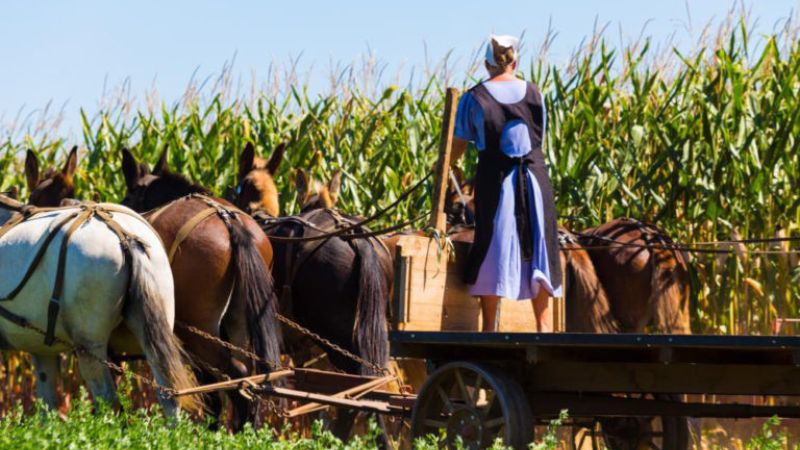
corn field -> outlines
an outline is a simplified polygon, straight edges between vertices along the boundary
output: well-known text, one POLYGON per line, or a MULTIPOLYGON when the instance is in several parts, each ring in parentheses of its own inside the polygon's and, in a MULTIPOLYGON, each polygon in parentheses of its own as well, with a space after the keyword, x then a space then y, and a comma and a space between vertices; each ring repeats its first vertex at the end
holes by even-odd
MULTIPOLYGON (((800 132, 800 45, 795 32, 753 37, 744 18, 726 23, 689 52, 659 51, 647 39, 621 47, 608 45, 602 35, 595 36, 565 64, 550 64, 545 57, 546 48, 519 74, 538 83, 546 95, 548 127, 546 150, 563 225, 576 231, 623 215, 656 223, 678 242, 689 244, 743 237, 800 236, 800 198, 795 191, 800 182, 800 154, 796 137, 800 132)), ((18 188, 23 199, 26 195, 22 161, 25 149, 32 147, 46 164, 59 164, 73 143, 82 147, 76 183, 79 198, 119 202, 124 194, 120 148, 130 147, 137 156, 153 165, 164 145, 170 146, 170 166, 223 196, 235 183, 238 153, 252 140, 264 156, 280 142, 288 142, 287 156, 277 175, 284 214, 298 212, 292 182, 294 168, 309 169, 323 181, 337 168, 345 176, 339 206, 349 212, 367 215, 393 200, 430 170, 436 157, 444 87, 455 80, 444 61, 421 83, 400 87, 375 81, 379 68, 371 66, 336 78, 329 94, 311 95, 307 86, 288 76, 285 87, 256 89, 249 96, 235 93, 227 71, 210 87, 190 84, 182 100, 172 105, 149 102, 142 108, 122 97, 95 116, 82 115, 82 142, 67 141, 46 121, 0 131, 0 191, 18 188)), ((695 254, 696 281, 693 287, 693 330, 699 333, 768 334, 774 318, 800 316, 796 245, 785 242, 775 246, 730 246, 730 255, 695 254)), ((382 221, 386 226, 415 217, 429 208, 429 190, 409 198, 382 221)), ((23 377, 20 360, 5 359, 4 374, 23 377)), ((31 387, 23 382, 2 392, 6 398, 31 387)), ((458 83, 467 88, 475 79, 477 65, 458 83)), ((468 173, 474 164, 474 156, 465 160, 468 173)))

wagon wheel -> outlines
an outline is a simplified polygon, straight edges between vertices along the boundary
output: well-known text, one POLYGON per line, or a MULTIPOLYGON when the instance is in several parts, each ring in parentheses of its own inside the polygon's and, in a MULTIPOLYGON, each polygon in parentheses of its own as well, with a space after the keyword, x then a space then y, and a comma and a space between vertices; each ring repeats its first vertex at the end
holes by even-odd
POLYGON ((520 385, 495 369, 468 362, 452 362, 438 369, 429 377, 421 389, 414 408, 411 425, 412 438, 416 438, 445 431, 447 448, 455 448, 459 437, 464 449, 481 449, 490 446, 498 437, 505 445, 515 448, 526 448, 532 438, 532 417, 526 397, 520 385))
MULTIPOLYGON (((685 417, 663 416, 654 417, 626 417, 601 420, 604 441, 610 450, 636 450, 641 449, 664 450, 688 450, 691 445, 691 434, 689 428, 689 419, 685 417)), ((678 400, 679 396, 671 395, 648 395, 646 397, 664 400, 678 400)))

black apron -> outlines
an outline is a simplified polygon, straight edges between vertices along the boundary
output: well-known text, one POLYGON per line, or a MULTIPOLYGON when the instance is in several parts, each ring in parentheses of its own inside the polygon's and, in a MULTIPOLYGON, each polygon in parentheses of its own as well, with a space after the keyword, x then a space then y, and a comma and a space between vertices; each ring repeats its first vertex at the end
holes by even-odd
POLYGON ((469 91, 481 106, 484 114, 485 149, 480 152, 475 180, 475 239, 471 247, 465 270, 465 283, 475 284, 482 263, 488 251, 494 230, 494 220, 498 206, 503 181, 514 170, 518 171, 518 182, 515 186, 515 214, 523 259, 530 260, 533 252, 531 215, 530 210, 535 207, 528 195, 528 177, 531 172, 541 188, 544 229, 543 233, 546 243, 551 285, 555 291, 561 284, 561 272, 554 198, 542 149, 543 136, 544 112, 541 93, 533 83, 527 83, 526 95, 522 100, 513 104, 502 104, 494 99, 483 84, 479 84, 469 91), (508 122, 516 120, 524 122, 529 130, 532 150, 522 157, 509 157, 503 153, 500 146, 503 129, 508 122))

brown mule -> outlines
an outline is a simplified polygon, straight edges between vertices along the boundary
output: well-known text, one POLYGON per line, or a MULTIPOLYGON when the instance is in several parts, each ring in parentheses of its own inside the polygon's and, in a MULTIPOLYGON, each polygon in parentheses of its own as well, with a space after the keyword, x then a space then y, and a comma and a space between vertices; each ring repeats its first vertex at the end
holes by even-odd
POLYGON ((689 267, 685 255, 680 251, 658 247, 673 243, 662 230, 653 225, 633 219, 620 218, 593 228, 584 230, 579 240, 582 245, 593 248, 589 253, 596 270, 607 292, 612 300, 612 312, 622 326, 622 332, 644 332, 648 326, 661 333, 691 334, 689 304, 689 267))
MULTIPOLYGON (((672 242, 663 232, 654 226, 628 219, 618 219, 576 235, 564 229, 560 231, 563 246, 565 237, 571 237, 568 251, 562 251, 562 268, 572 279, 567 279, 566 299, 568 332, 570 324, 581 324, 579 331, 608 332, 644 332, 648 325, 664 333, 691 333, 689 307, 689 277, 687 259, 679 252, 660 248, 644 249, 640 245, 657 245, 672 242), (607 310, 602 304, 605 300, 609 304, 613 322, 609 322, 605 316, 607 310), (573 308, 585 302, 594 306, 590 308, 573 308), (594 317, 570 317, 570 314, 590 314, 594 317), (615 244, 608 239, 635 245, 625 246, 615 244), (590 324, 600 327, 595 330, 583 328, 590 324), (587 250, 577 251, 574 246, 584 246, 587 250), (579 297, 588 293, 595 299, 579 297), (585 237, 594 234, 596 238, 585 237)), ((472 181, 464 181, 460 171, 454 170, 455 183, 451 180, 445 202, 445 207, 451 226, 470 226, 474 205, 472 181)))
MULTIPOLYGON (((240 212, 229 227, 219 215, 211 215, 191 230, 176 249, 171 264, 175 286, 176 331, 196 364, 199 382, 215 382, 218 375, 237 377, 247 375, 247 367, 239 361, 240 355, 235 355, 188 330, 185 326, 192 326, 213 336, 226 338, 245 348, 255 347, 258 354, 270 361, 277 362, 279 358, 279 340, 274 314, 274 294, 267 266, 272 255, 268 240, 250 218, 240 212), (214 373, 215 369, 221 370, 221 374, 214 373)), ((153 204, 168 202, 173 198, 148 188, 165 184, 162 177, 180 185, 176 192, 186 193, 206 191, 186 181, 173 181, 166 166, 166 153, 162 154, 156 174, 151 174, 145 164, 138 164, 130 153, 124 151, 124 171, 129 190, 127 205, 139 211, 150 209, 153 204)), ((38 163, 31 151, 26 161, 26 174, 30 184, 35 179, 35 187, 31 189, 32 203, 42 206, 62 203, 74 190, 71 175, 78 161, 72 151, 64 170, 60 171, 47 169, 48 179, 38 179, 38 163)), ((199 212, 209 208, 208 200, 234 212, 235 208, 220 199, 188 198, 177 205, 145 214, 169 250, 182 226, 199 212)), ((250 417, 249 401, 233 393, 234 417, 231 425, 236 430, 250 417)), ((222 409, 218 397, 209 397, 207 403, 210 411, 216 418, 222 409)), ((125 345, 125 330, 121 330, 119 344, 125 345)), ((124 347, 128 353, 138 350, 124 347)))
POLYGON ((29 200, 30 204, 42 207, 58 207, 64 199, 74 198, 73 176, 77 166, 77 145, 70 150, 64 166, 61 170, 50 168, 42 172, 39 168, 38 158, 32 150, 27 150, 25 164, 25 174, 30 195, 29 200))
MULTIPOLYGON (((169 250, 176 289, 176 320, 180 323, 193 326, 204 332, 226 340, 240 347, 250 349, 273 366, 279 364, 280 352, 279 326, 276 319, 277 301, 269 268, 272 261, 272 248, 268 239, 254 220, 225 200, 210 197, 207 190, 170 171, 167 164, 168 152, 165 148, 152 172, 144 164, 140 164, 128 150, 123 150, 123 168, 127 189, 123 204, 137 211, 150 211, 144 214, 159 234, 169 250)), ((236 378, 247 375, 249 371, 241 362, 252 363, 241 356, 231 352, 184 328, 177 331, 199 363, 199 374, 202 382, 211 382, 223 375, 236 378), (215 374, 220 369, 224 374, 215 374)), ((251 417, 250 403, 236 391, 228 394, 235 407, 234 429, 251 417)), ((260 373, 269 369, 262 361, 256 361, 255 366, 260 373)), ((208 399, 214 413, 219 413, 220 403, 208 399)))

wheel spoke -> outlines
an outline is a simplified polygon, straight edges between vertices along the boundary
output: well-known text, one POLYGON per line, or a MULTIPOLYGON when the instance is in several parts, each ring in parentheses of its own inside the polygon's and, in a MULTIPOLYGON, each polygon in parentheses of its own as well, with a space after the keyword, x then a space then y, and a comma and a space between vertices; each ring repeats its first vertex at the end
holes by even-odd
POLYGON ((439 395, 440 396, 445 407, 449 413, 452 413, 455 409, 449 397, 445 391, 443 390, 441 386, 437 386, 436 390, 439 395))
POLYGON ((439 430, 437 429, 447 428, 447 423, 443 421, 440 421, 432 419, 425 419, 423 424, 427 427, 433 428, 439 430))
POLYGON ((471 402, 471 397, 467 389, 462 375, 460 370, 456 370, 454 373, 459 389, 461 393, 462 399, 467 402, 471 402))
POLYGON ((505 424, 506 420, 506 418, 501 416, 490 420, 486 420, 484 423, 484 427, 487 429, 491 429, 501 425, 505 424))

